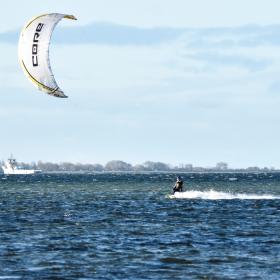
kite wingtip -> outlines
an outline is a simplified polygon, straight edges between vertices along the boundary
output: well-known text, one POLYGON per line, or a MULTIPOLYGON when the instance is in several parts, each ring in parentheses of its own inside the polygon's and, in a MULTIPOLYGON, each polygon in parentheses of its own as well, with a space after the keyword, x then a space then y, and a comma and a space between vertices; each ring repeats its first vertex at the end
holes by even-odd
POLYGON ((77 18, 73 15, 65 15, 64 18, 65 18, 73 20, 77 20, 77 18))

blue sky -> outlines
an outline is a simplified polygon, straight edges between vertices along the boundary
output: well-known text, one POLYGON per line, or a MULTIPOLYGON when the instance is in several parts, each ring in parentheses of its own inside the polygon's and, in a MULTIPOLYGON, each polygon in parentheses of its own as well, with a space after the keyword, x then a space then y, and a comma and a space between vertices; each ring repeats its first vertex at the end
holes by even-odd
POLYGON ((5 10, 0 25, 0 115, 2 120, 0 143, 0 158, 5 159, 11 152, 21 161, 62 161, 104 163, 115 158, 135 164, 148 160, 161 161, 173 164, 188 163, 204 166, 212 166, 221 161, 226 161, 233 167, 243 167, 255 165, 280 167, 279 145, 280 133, 278 128, 280 121, 280 19, 278 14, 280 3, 276 1, 183 1, 157 1, 153 0, 131 1, 49 1, 45 4, 36 5, 34 1, 26 1, 19 7, 18 1, 11 0, 5 4, 5 10), (47 12, 57 12, 73 14, 78 18, 77 22, 63 20, 55 30, 50 51, 51 64, 59 85, 70 98, 61 100, 43 94, 27 81, 18 64, 17 51, 17 40, 21 28, 30 17, 47 12))

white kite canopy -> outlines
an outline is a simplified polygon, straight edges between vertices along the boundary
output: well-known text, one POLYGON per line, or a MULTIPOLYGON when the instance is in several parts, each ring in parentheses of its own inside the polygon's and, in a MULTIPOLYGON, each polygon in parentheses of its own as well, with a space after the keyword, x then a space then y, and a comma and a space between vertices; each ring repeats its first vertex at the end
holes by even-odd
POLYGON ((54 78, 51 68, 49 58, 49 46, 52 33, 55 27, 60 20, 64 18, 75 20, 77 19, 72 15, 54 13, 37 16, 29 21, 23 29, 20 36, 18 50, 19 59, 24 72, 30 81, 41 90, 53 96, 58 97, 65 98, 67 97, 58 86, 54 78))

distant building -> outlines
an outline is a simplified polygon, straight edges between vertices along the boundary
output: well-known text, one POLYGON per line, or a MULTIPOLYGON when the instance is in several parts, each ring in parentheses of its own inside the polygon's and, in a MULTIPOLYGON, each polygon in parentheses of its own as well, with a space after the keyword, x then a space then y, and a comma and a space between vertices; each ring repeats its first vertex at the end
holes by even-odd
POLYGON ((220 162, 216 164, 216 169, 222 171, 226 171, 228 168, 228 164, 224 162, 220 162))

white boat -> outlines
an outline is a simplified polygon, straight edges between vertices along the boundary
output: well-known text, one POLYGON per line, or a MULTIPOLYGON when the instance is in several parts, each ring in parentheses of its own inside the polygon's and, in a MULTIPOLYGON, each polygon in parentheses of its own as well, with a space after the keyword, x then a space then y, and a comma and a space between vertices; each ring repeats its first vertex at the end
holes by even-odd
POLYGON ((11 156, 2 166, 3 171, 5 175, 28 175, 32 174, 39 173, 42 171, 40 170, 24 169, 19 167, 17 163, 16 159, 15 159, 11 156))

